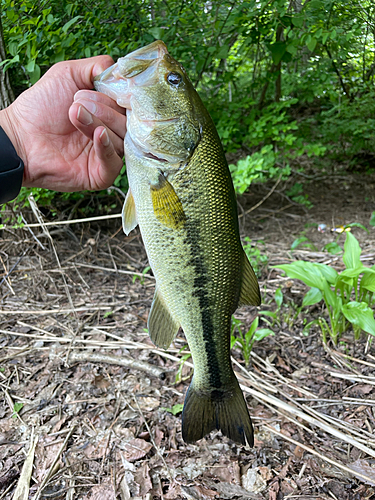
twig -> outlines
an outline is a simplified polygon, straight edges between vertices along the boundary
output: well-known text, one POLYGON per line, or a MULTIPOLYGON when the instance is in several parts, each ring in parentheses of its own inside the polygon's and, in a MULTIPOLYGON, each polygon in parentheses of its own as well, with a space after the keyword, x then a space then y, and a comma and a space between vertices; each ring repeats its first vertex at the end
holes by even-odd
MULTIPOLYGON (((121 218, 122 214, 110 214, 112 215, 103 216, 99 216, 88 218, 77 219, 61 221, 47 222, 39 223, 25 224, 25 225, 21 227, 27 229, 34 227, 53 226, 69 224, 80 223, 85 223, 99 220, 103 220, 117 218, 121 218)), ((7 228, 7 225, 4 225, 3 228, 7 228)))
POLYGON ((11 268, 9 272, 5 275, 4 274, 2 281, 1 279, 0 286, 2 285, 2 284, 10 275, 21 261, 28 251, 30 247, 27 247, 27 248, 21 256, 11 268))
MULTIPOLYGON (((27 310, 29 309, 21 310, 9 310, 11 311, 4 310, 0 310, 0 315, 18 315, 22 314, 33 315, 39 315, 62 314, 70 314, 74 312, 80 312, 97 311, 101 310, 105 311, 113 309, 113 306, 96 306, 92 305, 94 306, 89 306, 79 307, 71 309, 66 309, 62 308, 58 309, 34 310, 27 310)), ((2 331, 2 333, 13 334, 13 332, 9 331, 2 331)))
POLYGON ((281 173, 277 181, 270 191, 267 194, 262 200, 248 210, 243 213, 244 214, 239 215, 239 219, 240 218, 248 214, 253 211, 266 201, 273 193, 277 187, 281 180, 282 176, 282 174, 281 173))
MULTIPOLYGON (((46 250, 45 246, 43 245, 31 229, 29 225, 28 226, 26 221, 21 213, 21 215, 22 219, 25 225, 22 227, 26 227, 29 231, 33 238, 38 244, 42 249, 42 250, 46 250)), ((38 225, 39 227, 39 224, 38 225)))
POLYGON ((374 479, 360 473, 359 473, 352 469, 328 457, 323 455, 311 448, 287 436, 276 430, 272 427, 268 425, 263 426, 271 432, 303 449, 325 461, 356 477, 368 482, 372 485, 374 485, 374 479))
POLYGON ((135 369, 143 371, 148 373, 158 378, 164 379, 165 377, 166 370, 162 369, 158 367, 145 362, 128 358, 106 355, 99 353, 93 353, 71 352, 70 357, 70 362, 89 362, 106 363, 135 369))
POLYGON ((273 396, 263 394, 246 386, 241 385, 242 390, 254 396, 258 400, 269 402, 273 405, 283 409, 292 414, 303 419, 313 425, 314 425, 345 442, 349 443, 353 446, 361 450, 367 454, 375 458, 375 450, 373 450, 347 435, 331 426, 322 422, 287 403, 284 402, 273 396))
POLYGON ((42 491, 53 474, 55 469, 55 467, 60 458, 65 447, 73 432, 75 428, 75 425, 73 425, 70 431, 66 437, 54 460, 51 465, 46 475, 38 488, 38 489, 32 500, 37 500, 39 499, 42 492, 42 491))
POLYGON ((36 445, 38 441, 38 436, 34 437, 34 427, 32 430, 30 441, 30 447, 25 461, 23 465, 20 477, 17 485, 16 490, 13 496, 13 500, 24 500, 29 497, 30 481, 32 475, 34 458, 35 450, 36 445))
POLYGON ((111 272, 121 274, 125 274, 134 276, 145 277, 151 279, 155 279, 154 276, 145 273, 145 274, 140 273, 131 271, 127 271, 118 269, 106 268, 99 266, 88 264, 73 262, 75 266, 88 268, 100 270, 107 272, 111 272))

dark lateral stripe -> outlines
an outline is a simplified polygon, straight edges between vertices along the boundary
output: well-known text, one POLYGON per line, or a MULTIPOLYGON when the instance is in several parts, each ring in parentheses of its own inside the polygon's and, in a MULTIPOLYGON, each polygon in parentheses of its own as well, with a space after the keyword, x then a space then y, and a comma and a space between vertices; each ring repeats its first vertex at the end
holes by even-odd
POLYGON ((203 252, 200 243, 200 231, 198 226, 191 223, 187 225, 187 242, 190 248, 192 257, 191 263, 195 272, 194 287, 193 296, 197 297, 199 302, 201 317, 203 337, 207 359, 209 376, 209 382, 211 387, 218 388, 222 387, 222 383, 220 375, 219 360, 218 361, 216 346, 214 342, 214 328, 211 315, 209 299, 207 290, 209 283, 207 271, 203 256, 203 252))

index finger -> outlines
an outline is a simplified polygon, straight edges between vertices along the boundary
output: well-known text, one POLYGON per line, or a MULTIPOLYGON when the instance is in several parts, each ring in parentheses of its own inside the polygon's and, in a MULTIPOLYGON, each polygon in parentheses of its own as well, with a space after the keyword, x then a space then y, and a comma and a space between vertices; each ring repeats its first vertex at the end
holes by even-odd
POLYGON ((126 109, 120 106, 112 99, 108 96, 100 92, 88 90, 80 90, 75 93, 74 97, 74 101, 85 99, 91 100, 105 105, 113 109, 117 112, 125 115, 126 109))

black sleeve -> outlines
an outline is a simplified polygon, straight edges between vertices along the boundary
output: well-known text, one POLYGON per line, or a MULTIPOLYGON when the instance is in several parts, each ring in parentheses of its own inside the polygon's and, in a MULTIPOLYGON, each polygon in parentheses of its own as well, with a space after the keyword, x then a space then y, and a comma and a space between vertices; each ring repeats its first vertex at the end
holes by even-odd
POLYGON ((20 190, 22 183, 24 167, 23 161, 19 158, 13 145, 3 129, 0 126, 0 204, 2 204, 12 200, 17 196, 20 190))

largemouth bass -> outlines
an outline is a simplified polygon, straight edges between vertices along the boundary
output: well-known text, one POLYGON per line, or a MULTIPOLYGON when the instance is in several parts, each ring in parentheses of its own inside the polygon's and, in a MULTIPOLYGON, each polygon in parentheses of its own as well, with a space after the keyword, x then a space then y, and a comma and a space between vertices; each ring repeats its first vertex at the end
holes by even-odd
POLYGON ((157 41, 120 59, 117 63, 96 78, 95 88, 116 100, 119 105, 127 108, 127 132, 125 138, 125 154, 129 187, 123 210, 123 227, 126 234, 139 225, 151 267, 156 279, 156 289, 148 320, 148 328, 151 339, 157 346, 167 349, 181 326, 188 341, 194 364, 194 374, 185 399, 182 417, 182 437, 187 442, 195 442, 216 428, 235 442, 253 445, 253 430, 246 403, 231 365, 230 354, 231 316, 240 304, 260 305, 259 283, 240 243, 236 201, 233 185, 220 140, 212 120, 183 68, 168 52, 164 42, 157 41))

